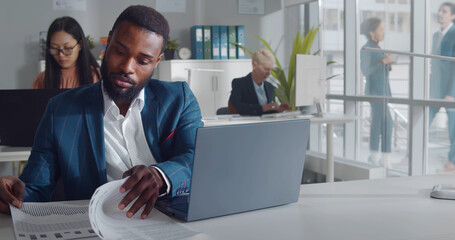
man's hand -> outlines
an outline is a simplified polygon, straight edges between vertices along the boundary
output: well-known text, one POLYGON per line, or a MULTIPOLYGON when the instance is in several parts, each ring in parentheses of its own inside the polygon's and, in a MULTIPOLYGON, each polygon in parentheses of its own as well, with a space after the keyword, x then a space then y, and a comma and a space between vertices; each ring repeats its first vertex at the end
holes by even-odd
POLYGON ((452 96, 446 95, 448 96, 445 96, 444 100, 451 101, 455 101, 455 98, 452 96))
POLYGON ((9 204, 11 204, 18 208, 21 208, 25 195, 25 184, 21 180, 16 177, 10 176, 0 177, 0 212, 10 214, 9 204))
POLYGON ((134 167, 127 171, 123 174, 123 178, 130 176, 120 188, 120 192, 123 193, 129 190, 131 190, 119 203, 118 207, 122 210, 131 203, 134 199, 138 198, 127 212, 126 215, 130 219, 144 204, 145 206, 144 210, 141 215, 142 220, 146 218, 153 208, 157 199, 161 192, 165 191, 165 186, 164 181, 160 173, 153 167, 148 167, 143 165, 139 165, 134 167))
POLYGON ((262 106, 262 111, 264 112, 273 111, 277 111, 279 106, 278 105, 278 104, 274 102, 271 102, 262 106))
POLYGON ((291 108, 289 104, 287 103, 284 103, 280 104, 280 105, 277 110, 278 112, 282 112, 288 110, 292 109, 291 108))

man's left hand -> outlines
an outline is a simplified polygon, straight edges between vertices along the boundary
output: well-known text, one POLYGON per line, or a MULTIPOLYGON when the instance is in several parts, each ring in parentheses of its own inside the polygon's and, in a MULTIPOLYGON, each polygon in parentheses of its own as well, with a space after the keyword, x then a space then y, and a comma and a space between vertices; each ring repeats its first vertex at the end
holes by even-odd
POLYGON ((444 99, 448 101, 455 101, 455 98, 452 96, 447 95, 447 97, 446 95, 444 99))
POLYGON ((127 212, 126 215, 130 219, 144 204, 145 206, 144 210, 141 215, 142 220, 146 218, 153 208, 157 199, 160 194, 160 190, 162 192, 166 191, 161 188, 165 187, 163 178, 159 172, 153 167, 148 167, 143 165, 139 165, 132 168, 127 171, 123 174, 123 178, 129 176, 129 178, 124 182, 120 188, 120 192, 123 193, 129 190, 131 191, 119 202, 118 208, 122 210, 127 206, 135 199, 138 198, 127 212))

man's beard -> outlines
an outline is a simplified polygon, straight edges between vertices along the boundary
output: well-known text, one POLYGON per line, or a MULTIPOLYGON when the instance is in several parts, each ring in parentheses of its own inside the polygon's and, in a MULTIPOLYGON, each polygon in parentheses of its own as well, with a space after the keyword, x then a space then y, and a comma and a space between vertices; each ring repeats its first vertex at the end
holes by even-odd
POLYGON ((113 74, 109 74, 106 68, 105 58, 103 58, 100 71, 102 76, 104 89, 105 89, 108 95, 113 101, 117 102, 130 103, 138 96, 140 92, 150 80, 153 74, 153 70, 149 77, 145 81, 140 81, 139 85, 134 79, 129 78, 128 74, 123 73, 113 74), (129 83, 133 85, 133 87, 128 89, 128 90, 123 92, 116 89, 112 80, 113 75, 116 76, 120 76, 126 79, 129 83))

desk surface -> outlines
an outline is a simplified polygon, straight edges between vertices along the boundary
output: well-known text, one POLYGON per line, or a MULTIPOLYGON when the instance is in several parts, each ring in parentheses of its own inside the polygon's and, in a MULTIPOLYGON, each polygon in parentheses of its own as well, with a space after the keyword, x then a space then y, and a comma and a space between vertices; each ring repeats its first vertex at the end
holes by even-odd
POLYGON ((204 126, 219 126, 224 125, 243 124, 258 123, 262 122, 279 121, 283 121, 297 119, 310 119, 311 123, 315 124, 330 123, 334 124, 341 123, 345 123, 354 121, 359 118, 356 116, 350 116, 342 114, 325 114, 321 117, 318 117, 310 115, 297 115, 285 117, 275 117, 277 118, 269 117, 250 116, 226 115, 222 115, 210 117, 203 117, 204 126))
MULTIPOLYGON (((337 239, 362 240, 367 239, 408 240, 444 240, 453 239, 455 232, 453 225, 455 221, 455 201, 434 199, 429 197, 432 187, 437 184, 455 184, 455 175, 436 175, 420 177, 409 177, 329 183, 302 185, 298 203, 261 210, 193 222, 184 224, 202 233, 189 238, 194 240, 205 239, 318 239, 337 239)), ((0 214, 0 233, 1 239, 14 239, 12 224, 10 216, 0 214)))
MULTIPOLYGON (((326 114, 322 117, 316 117, 309 115, 294 116, 290 117, 272 118, 250 117, 234 117, 227 115, 215 117, 207 117, 203 119, 205 126, 216 126, 238 124, 243 124, 263 122, 274 121, 290 120, 298 118, 309 118, 313 124, 330 123, 336 124, 337 123, 341 123, 352 122, 358 118, 354 116, 349 116, 341 114, 326 114)), ((26 161, 30 154, 31 147, 15 147, 1 146, 0 144, 0 162, 22 161, 26 161)))
POLYGON ((22 161, 27 160, 30 155, 31 147, 12 147, 4 146, 0 145, 0 162, 1 162, 22 161))

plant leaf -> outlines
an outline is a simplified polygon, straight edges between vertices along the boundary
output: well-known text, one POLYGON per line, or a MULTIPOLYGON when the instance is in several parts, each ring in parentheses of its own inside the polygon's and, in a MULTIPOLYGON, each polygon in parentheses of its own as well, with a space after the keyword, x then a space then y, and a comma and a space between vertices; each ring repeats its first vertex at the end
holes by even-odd
POLYGON ((277 67, 273 68, 271 74, 276 80, 278 80, 280 87, 285 93, 289 87, 288 88, 288 84, 286 80, 286 77, 283 70, 277 67))
POLYGON ((327 78, 325 79, 328 80, 329 80, 336 77, 342 75, 340 74, 336 74, 331 76, 327 78))
POLYGON ((283 89, 277 88, 276 87, 274 91, 275 95, 276 96, 277 96, 281 103, 286 103, 284 102, 288 103, 289 101, 288 99, 282 90, 283 89))
POLYGON ((234 42, 232 43, 246 51, 252 56, 254 53, 250 50, 241 44, 237 42, 234 42))

